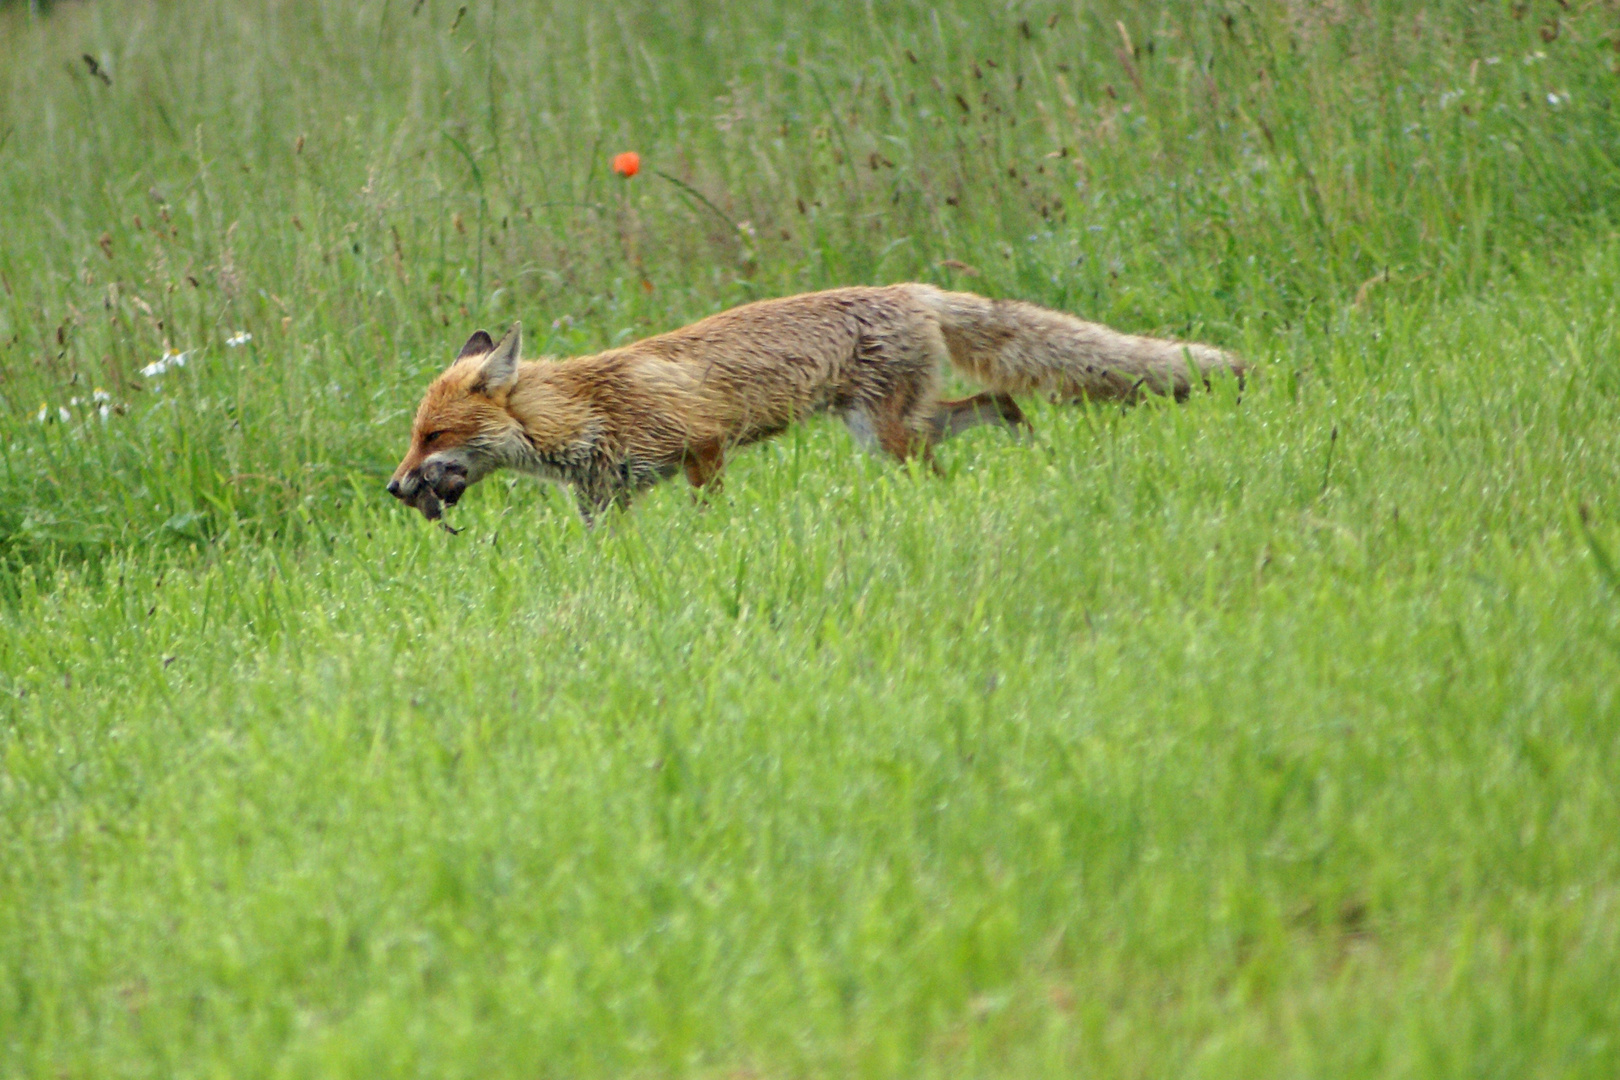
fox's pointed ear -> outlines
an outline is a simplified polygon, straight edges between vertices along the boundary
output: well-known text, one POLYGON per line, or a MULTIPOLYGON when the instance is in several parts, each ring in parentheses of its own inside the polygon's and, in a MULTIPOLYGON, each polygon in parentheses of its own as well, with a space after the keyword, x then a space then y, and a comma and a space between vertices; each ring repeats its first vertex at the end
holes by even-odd
POLYGON ((490 352, 494 347, 494 342, 490 336, 485 330, 479 329, 471 335, 456 358, 461 359, 475 355, 480 355, 490 352))
POLYGON ((492 395, 510 391, 517 381, 518 363, 521 346, 521 323, 514 323, 512 327, 488 354, 482 362, 474 389, 492 395))

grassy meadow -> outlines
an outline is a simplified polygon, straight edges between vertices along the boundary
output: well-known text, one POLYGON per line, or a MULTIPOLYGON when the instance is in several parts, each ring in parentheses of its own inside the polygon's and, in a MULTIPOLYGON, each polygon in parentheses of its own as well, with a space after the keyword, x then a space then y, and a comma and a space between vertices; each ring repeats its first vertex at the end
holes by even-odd
POLYGON ((1613 3, 1304 3, 579 4, 436 0, 141 0, 30 5, 0 2, 0 1075, 40 1077, 1614 1077, 1620 1069, 1620 15, 1613 3), (724 492, 704 507, 675 482, 589 532, 564 494, 519 477, 485 481, 437 529, 383 494, 421 389, 473 329, 523 320, 532 353, 598 350, 760 296, 912 279, 1050 304, 1129 330, 1205 339, 1251 358, 1250 384, 1128 409, 1031 404, 1032 441, 981 428, 941 449, 942 477, 862 455, 839 425, 815 421, 733 459, 724 492), (608 169, 622 150, 643 157, 630 181, 608 169))

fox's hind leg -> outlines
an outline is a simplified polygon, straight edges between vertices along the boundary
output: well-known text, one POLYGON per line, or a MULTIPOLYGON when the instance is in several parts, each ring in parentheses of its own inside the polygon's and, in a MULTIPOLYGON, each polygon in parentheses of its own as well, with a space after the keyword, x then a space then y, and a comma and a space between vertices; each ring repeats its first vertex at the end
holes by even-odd
POLYGON ((933 446, 940 439, 933 371, 921 372, 895 386, 884 400, 868 412, 873 440, 882 451, 900 461, 905 461, 915 455, 937 473, 939 468, 933 457, 933 446))
MULTIPOLYGON (((933 443, 956 430, 952 423, 955 413, 944 408, 938 400, 939 374, 949 359, 947 345, 936 321, 920 315, 881 330, 874 330, 861 343, 856 371, 859 388, 843 417, 856 441, 869 448, 875 447, 902 462, 916 456, 938 471, 933 458, 933 443)), ((973 411, 971 406, 962 405, 963 416, 973 411)))
POLYGON ((1016 403, 1008 394, 984 392, 967 398, 938 402, 930 421, 935 440, 942 441, 980 424, 1006 427, 1020 434, 1032 434, 1033 428, 1016 403))

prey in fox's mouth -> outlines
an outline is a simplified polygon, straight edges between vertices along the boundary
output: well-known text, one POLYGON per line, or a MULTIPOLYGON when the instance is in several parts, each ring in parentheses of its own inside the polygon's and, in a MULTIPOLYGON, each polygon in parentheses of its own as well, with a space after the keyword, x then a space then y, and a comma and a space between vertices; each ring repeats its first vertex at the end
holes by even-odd
POLYGON ((407 491, 399 479, 390 480, 388 491, 407 504, 417 509, 429 520, 437 520, 442 516, 443 506, 454 506, 464 493, 468 485, 466 466, 458 462, 429 460, 410 481, 414 481, 407 491))

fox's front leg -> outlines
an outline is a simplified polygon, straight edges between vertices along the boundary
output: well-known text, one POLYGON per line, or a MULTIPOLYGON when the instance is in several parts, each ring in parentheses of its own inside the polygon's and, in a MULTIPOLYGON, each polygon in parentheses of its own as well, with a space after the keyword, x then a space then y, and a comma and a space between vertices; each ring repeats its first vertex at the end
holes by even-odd
POLYGON ((574 492, 579 513, 587 528, 595 528, 602 516, 615 509, 622 510, 628 508, 637 490, 629 485, 614 483, 581 483, 575 485, 574 492))
POLYGON ((724 446, 716 440, 711 442, 695 444, 687 448, 682 464, 689 483, 693 489, 694 501, 705 502, 709 496, 718 492, 722 488, 724 461, 724 446))
POLYGON ((581 518, 587 529, 594 529, 602 515, 611 509, 615 502, 611 494, 605 495, 601 492, 581 485, 575 488, 576 505, 581 518))

